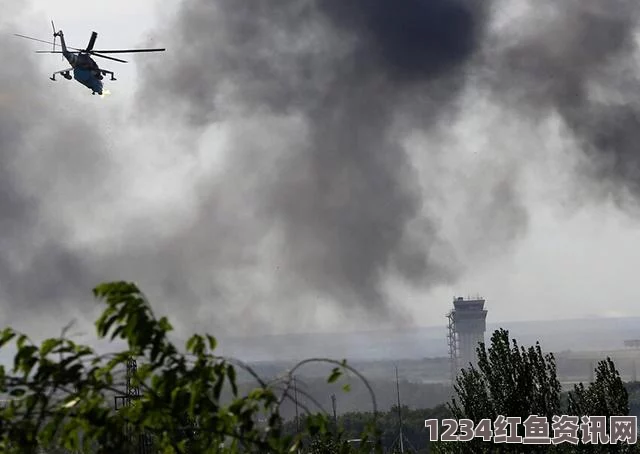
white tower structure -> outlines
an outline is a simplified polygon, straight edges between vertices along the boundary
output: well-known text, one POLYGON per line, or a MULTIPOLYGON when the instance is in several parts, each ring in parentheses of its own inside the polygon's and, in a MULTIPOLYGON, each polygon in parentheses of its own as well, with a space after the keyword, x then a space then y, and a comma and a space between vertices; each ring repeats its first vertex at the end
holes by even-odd
POLYGON ((453 303, 453 309, 447 315, 449 322, 449 331, 448 338, 449 348, 452 370, 452 380, 455 376, 460 368, 468 368, 470 363, 475 365, 477 361, 477 354, 476 350, 480 343, 485 341, 486 321, 487 311, 484 307, 485 303, 484 299, 479 297, 466 299, 462 297, 455 297, 453 303))

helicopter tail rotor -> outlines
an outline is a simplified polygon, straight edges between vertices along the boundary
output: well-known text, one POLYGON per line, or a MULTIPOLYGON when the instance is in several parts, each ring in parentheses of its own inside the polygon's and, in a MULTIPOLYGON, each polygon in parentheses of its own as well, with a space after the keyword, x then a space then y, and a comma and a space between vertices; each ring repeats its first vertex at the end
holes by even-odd
MULTIPOLYGON (((56 43, 56 39, 59 35, 55 28, 54 22, 55 21, 51 20, 52 29, 53 31, 53 35, 52 52, 55 52, 56 43)), ((64 60, 64 56, 61 56, 62 60, 64 60)))

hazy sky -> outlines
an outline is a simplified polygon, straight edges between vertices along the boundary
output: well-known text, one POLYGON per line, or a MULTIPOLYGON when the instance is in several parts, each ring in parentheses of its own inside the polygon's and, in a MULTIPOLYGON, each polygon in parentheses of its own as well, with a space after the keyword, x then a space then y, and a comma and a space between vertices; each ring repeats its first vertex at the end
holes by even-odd
POLYGON ((637 215, 640 124, 636 8, 629 2, 566 1, 560 6, 542 0, 535 11, 513 1, 473 2, 411 0, 401 12, 380 1, 326 2, 276 0, 250 7, 231 0, 183 2, 170 11, 150 0, 100 2, 90 8, 76 0, 32 0, 24 6, 0 0, 14 15, 0 19, 0 236, 0 295, 4 322, 27 328, 59 327, 71 318, 90 319, 95 308, 89 292, 94 284, 114 278, 138 281, 160 311, 169 314, 183 327, 235 334, 363 329, 391 324, 398 326, 442 325, 453 295, 484 295, 491 321, 639 315, 640 221, 637 215), (83 47, 93 29, 99 33, 96 47, 163 46, 167 53, 134 57, 128 65, 98 60, 106 68, 116 71, 117 82, 105 81, 113 95, 101 99, 76 82, 47 80, 51 72, 67 67, 57 56, 31 53, 49 47, 10 36, 16 32, 49 39, 51 17, 73 46, 83 47))

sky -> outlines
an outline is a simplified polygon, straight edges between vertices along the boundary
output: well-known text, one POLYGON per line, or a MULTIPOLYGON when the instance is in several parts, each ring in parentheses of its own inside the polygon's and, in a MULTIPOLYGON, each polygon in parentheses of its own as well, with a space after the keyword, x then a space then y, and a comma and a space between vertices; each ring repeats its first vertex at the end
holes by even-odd
POLYGON ((640 158, 635 147, 640 119, 637 72, 638 6, 619 0, 605 10, 598 1, 537 2, 535 11, 523 1, 411 0, 402 8, 380 0, 273 2, 248 6, 230 0, 175 2, 172 10, 154 0, 101 2, 87 11, 82 2, 31 0, 22 5, 0 0, 11 13, 0 18, 0 315, 5 323, 42 335, 56 332, 72 318, 87 330, 99 307, 91 298, 91 288, 102 281, 122 279, 138 282, 158 312, 169 315, 180 332, 207 331, 223 336, 300 332, 326 332, 441 325, 454 296, 483 295, 492 322, 639 315, 640 220, 638 213, 640 158), (93 29, 99 33, 96 47, 167 47, 164 54, 134 56, 128 65, 104 61, 104 67, 116 71, 117 81, 104 84, 113 93, 102 100, 74 81, 49 82, 49 74, 66 66, 57 56, 32 53, 49 47, 13 37, 16 32, 49 40, 51 18, 71 45, 82 47, 93 29))

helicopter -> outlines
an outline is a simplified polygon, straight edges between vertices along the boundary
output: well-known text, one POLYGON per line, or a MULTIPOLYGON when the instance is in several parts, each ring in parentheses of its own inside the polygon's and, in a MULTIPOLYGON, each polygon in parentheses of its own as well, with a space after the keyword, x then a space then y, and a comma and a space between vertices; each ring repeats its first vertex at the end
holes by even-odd
POLYGON ((126 53, 155 52, 162 52, 167 49, 161 48, 127 49, 107 50, 94 50, 95 42, 97 38, 97 34, 94 30, 90 37, 87 47, 83 49, 67 46, 64 37, 63 30, 56 31, 55 26, 53 21, 51 21, 53 32, 53 42, 43 40, 19 34, 14 34, 15 36, 53 45, 52 51, 36 51, 36 53, 60 53, 69 63, 72 67, 54 72, 50 78, 52 81, 56 81, 56 75, 60 74, 67 80, 74 79, 91 90, 93 95, 103 95, 103 76, 110 75, 110 81, 116 81, 114 72, 100 67, 98 65, 92 57, 98 57, 122 63, 126 63, 128 61, 113 57, 103 54, 126 53), (56 38, 60 37, 60 45, 63 50, 56 50, 56 38), (69 74, 73 70, 73 77, 69 74))

